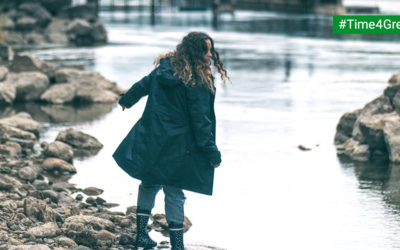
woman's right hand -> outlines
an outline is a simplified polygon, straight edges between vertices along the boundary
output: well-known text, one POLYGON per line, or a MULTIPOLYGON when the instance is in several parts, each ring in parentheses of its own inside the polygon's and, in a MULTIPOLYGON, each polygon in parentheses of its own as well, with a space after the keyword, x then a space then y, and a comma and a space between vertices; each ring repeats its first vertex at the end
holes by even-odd
POLYGON ((126 107, 124 105, 120 104, 121 108, 122 106, 122 111, 124 111, 126 107))

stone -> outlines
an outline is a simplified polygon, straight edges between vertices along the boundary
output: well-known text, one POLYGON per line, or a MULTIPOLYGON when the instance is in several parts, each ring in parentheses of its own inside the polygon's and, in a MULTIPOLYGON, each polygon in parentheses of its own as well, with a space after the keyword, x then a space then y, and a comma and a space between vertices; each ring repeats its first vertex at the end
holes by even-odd
POLYGON ((392 100, 393 105, 396 111, 399 112, 400 110, 400 92, 398 91, 395 95, 392 100))
POLYGON ((62 221, 62 219, 60 215, 50 207, 46 205, 47 204, 43 201, 33 197, 28 197, 24 199, 24 214, 29 217, 34 218, 42 222, 53 222, 62 221))
POLYGON ((54 141, 47 146, 43 152, 43 154, 47 157, 51 157, 58 158, 70 163, 72 162, 74 156, 72 147, 69 145, 60 141, 54 141))
POLYGON ((24 167, 18 170, 18 175, 20 179, 31 181, 35 180, 38 176, 39 172, 40 171, 35 168, 29 167, 24 167))
POLYGON ((16 97, 16 87, 10 84, 7 84, 0 82, 0 104, 12 104, 14 101, 16 97))
POLYGON ((0 122, 0 133, 4 139, 8 140, 11 138, 15 138, 29 140, 36 140, 36 136, 33 133, 22 130, 18 128, 12 127, 8 125, 2 124, 0 122))
POLYGON ((41 95, 46 91, 49 85, 49 81, 48 77, 44 74, 40 72, 24 72, 20 73, 10 73, 5 83, 11 84, 15 86, 17 91, 16 96, 16 100, 29 101, 34 101, 39 100, 41 95))
POLYGON ((95 187, 88 187, 81 191, 85 194, 91 196, 97 196, 103 193, 104 191, 102 189, 95 187))
POLYGON ((41 95, 40 99, 43 101, 50 103, 57 104, 63 104, 73 102, 75 98, 76 94, 76 85, 68 83, 64 83, 66 84, 57 84, 53 85, 41 95))
POLYGON ((357 141, 356 141, 352 138, 348 139, 344 144, 344 149, 345 147, 344 154, 346 155, 350 158, 355 161, 365 162, 369 160, 371 155, 371 153, 368 145, 364 144, 361 144, 357 141))
POLYGON ((96 230, 99 230, 104 229, 113 232, 115 231, 115 227, 113 223, 109 220, 100 218, 95 216, 85 215, 76 215, 67 218, 64 223, 63 226, 64 227, 71 230, 75 228, 80 228, 79 224, 80 224, 85 227, 92 228, 96 230))
POLYGON ((391 162, 399 163, 400 161, 400 127, 399 123, 395 121, 385 123, 383 130, 384 136, 384 138, 386 143, 386 147, 389 154, 389 158, 391 162))
POLYGON ((51 22, 48 26, 45 33, 48 41, 52 43, 59 44, 67 44, 69 40, 68 39, 66 32, 67 32, 67 28, 69 21, 68 19, 58 18, 53 18, 51 22))
POLYGON ((0 120, 0 124, 11 126, 32 133, 36 135, 34 136, 39 136, 40 130, 40 126, 38 122, 32 119, 32 118, 28 113, 22 112, 15 115, 1 119, 0 120))
POLYGON ((33 245, 22 245, 14 246, 10 246, 9 250, 50 250, 52 249, 43 244, 37 244, 33 245))
POLYGON ((343 115, 340 119, 338 124, 336 128, 335 141, 334 139, 335 144, 341 144, 348 140, 350 138, 351 138, 354 125, 361 111, 357 110, 353 112, 348 112, 343 115))
POLYGON ((4 155, 11 156, 16 156, 21 154, 22 153, 22 149, 21 147, 18 143, 14 142, 7 141, 6 144, 0 144, 0 153, 4 155))
POLYGON ((104 44, 108 41, 107 32, 103 24, 100 20, 98 20, 93 24, 92 29, 92 36, 95 44, 104 44))
POLYGON ((15 28, 15 23, 12 18, 11 19, 8 15, 4 15, 3 18, 4 18, 2 23, 2 28, 5 30, 14 30, 15 28))
POLYGON ((56 223, 52 222, 49 222, 42 225, 28 229, 28 233, 33 235, 36 237, 42 237, 40 238, 47 237, 54 237, 60 234, 61 232, 59 228, 56 223))
POLYGON ((44 66, 45 62, 38 58, 26 53, 22 53, 16 55, 10 67, 10 71, 16 72, 33 71, 41 71, 41 70, 44 66))
POLYGON ((70 40, 75 40, 83 36, 88 36, 90 33, 92 28, 91 26, 86 20, 82 19, 76 19, 71 22, 70 23, 67 28, 67 33, 70 40))
POLYGON ((400 84, 400 73, 396 73, 398 74, 393 74, 391 77, 388 81, 389 83, 393 85, 400 84))
POLYGON ((119 96, 111 91, 107 90, 104 90, 96 88, 96 83, 91 82, 86 83, 88 84, 83 84, 78 86, 76 92, 76 99, 81 102, 88 103, 114 103, 118 100, 119 96))
POLYGON ((81 149, 101 149, 103 146, 96 138, 92 136, 72 128, 68 129, 60 132, 59 133, 56 138, 57 141, 61 141, 70 145, 74 148, 81 149))
POLYGON ((61 159, 55 158, 47 158, 42 164, 42 169, 49 172, 59 172, 63 173, 65 172, 72 173, 76 173, 76 168, 72 165, 65 161, 61 159))
POLYGON ((6 175, 0 174, 0 190, 5 191, 9 191, 18 189, 22 187, 22 183, 18 180, 16 178, 6 175))

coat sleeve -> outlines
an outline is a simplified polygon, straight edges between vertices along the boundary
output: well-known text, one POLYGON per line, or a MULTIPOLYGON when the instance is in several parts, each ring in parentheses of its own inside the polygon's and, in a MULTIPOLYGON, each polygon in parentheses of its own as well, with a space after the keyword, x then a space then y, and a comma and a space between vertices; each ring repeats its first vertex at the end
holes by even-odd
POLYGON ((196 144, 211 164, 215 165, 221 163, 221 155, 215 143, 215 137, 213 133, 211 115, 210 94, 208 89, 202 86, 196 86, 194 87, 190 86, 187 87, 188 109, 190 117, 190 122, 193 129, 196 144))
POLYGON ((149 94, 150 84, 151 78, 153 74, 154 71, 148 75, 144 77, 139 81, 133 84, 129 90, 124 94, 121 95, 121 97, 118 102, 121 105, 126 106, 124 107, 128 108, 132 107, 135 104, 143 97, 149 94))

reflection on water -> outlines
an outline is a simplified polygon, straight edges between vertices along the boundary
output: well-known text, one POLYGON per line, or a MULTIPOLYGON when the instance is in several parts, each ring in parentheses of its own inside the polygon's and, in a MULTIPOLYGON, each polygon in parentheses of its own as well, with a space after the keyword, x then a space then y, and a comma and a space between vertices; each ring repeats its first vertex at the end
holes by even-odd
POLYGON ((115 105, 114 103, 88 104, 78 104, 60 105, 50 104, 28 103, 18 103, 12 106, 0 106, 0 117, 7 117, 16 114, 20 112, 26 112, 30 114, 34 120, 43 123, 48 123, 52 124, 65 123, 70 125, 74 125, 82 123, 90 122, 101 119, 103 116, 111 111, 115 105))

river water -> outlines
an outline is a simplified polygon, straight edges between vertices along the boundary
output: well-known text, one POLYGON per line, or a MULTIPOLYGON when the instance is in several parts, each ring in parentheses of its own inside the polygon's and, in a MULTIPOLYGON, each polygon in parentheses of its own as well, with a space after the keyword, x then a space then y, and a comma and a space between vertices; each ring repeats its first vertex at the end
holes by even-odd
MULTIPOLYGON (((225 86, 218 82, 216 104, 217 126, 217 143, 222 153, 222 165, 216 171, 213 197, 187 192, 186 214, 194 225, 185 236, 185 241, 195 249, 201 249, 202 245, 232 250, 257 249, 312 249, 387 250, 400 248, 400 194, 400 167, 384 163, 355 164, 338 158, 333 142, 336 124, 343 113, 357 109, 382 93, 389 77, 400 70, 400 45, 397 37, 336 37, 331 34, 330 19, 316 16, 292 16, 270 13, 238 12, 230 24, 230 16, 224 16, 224 21, 217 30, 210 27, 210 13, 185 13, 167 12, 157 19, 158 26, 148 26, 149 17, 144 13, 101 14, 109 33, 109 44, 101 47, 36 49, 29 51, 42 58, 65 63, 83 63, 89 70, 97 71, 126 88, 152 70, 152 62, 158 54, 172 50, 184 35, 191 30, 206 31, 213 37, 233 83, 225 86), (307 152, 297 149, 300 144, 313 149, 307 152), (286 20, 285 24, 278 29, 276 20, 286 20)), ((69 180, 81 187, 96 186, 104 189, 103 199, 121 204, 115 211, 125 211, 126 206, 135 205, 138 182, 121 171, 110 156, 143 112, 146 97, 132 108, 123 112, 115 105, 96 105, 80 107, 67 107, 22 105, 2 112, 28 111, 43 124, 42 140, 53 141, 60 130, 72 126, 96 137, 105 145, 96 157, 74 160, 78 173, 69 180)), ((163 195, 160 191, 154 212, 163 212, 163 195)), ((152 236, 160 240, 165 239, 152 231, 152 236)))

